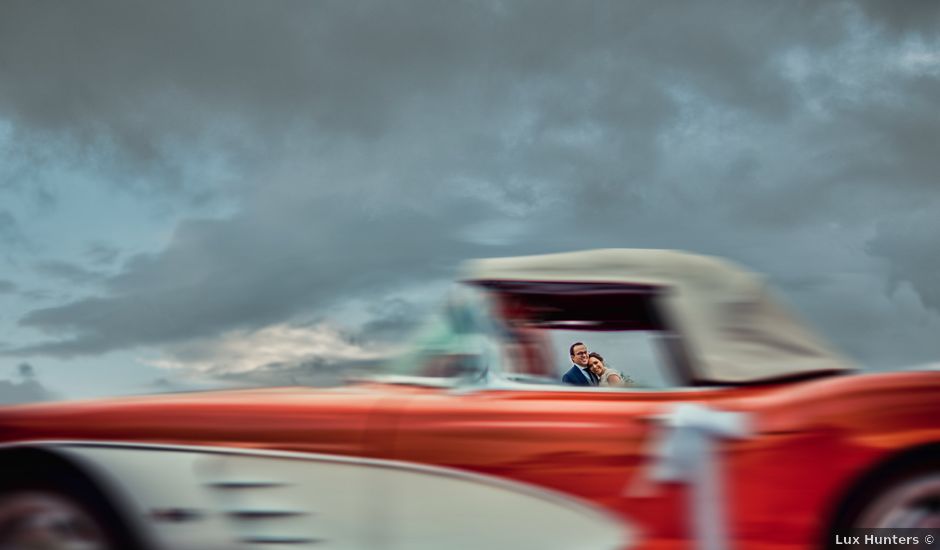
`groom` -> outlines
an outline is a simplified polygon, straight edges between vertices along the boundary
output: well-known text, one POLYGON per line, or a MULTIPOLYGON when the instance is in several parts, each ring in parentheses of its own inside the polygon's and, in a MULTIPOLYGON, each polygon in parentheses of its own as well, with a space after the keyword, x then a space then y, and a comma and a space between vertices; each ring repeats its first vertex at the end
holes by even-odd
POLYGON ((580 386, 596 386, 598 382, 596 378, 589 370, 590 360, 587 347, 583 342, 576 342, 570 346, 569 352, 573 365, 562 378, 565 384, 580 386))

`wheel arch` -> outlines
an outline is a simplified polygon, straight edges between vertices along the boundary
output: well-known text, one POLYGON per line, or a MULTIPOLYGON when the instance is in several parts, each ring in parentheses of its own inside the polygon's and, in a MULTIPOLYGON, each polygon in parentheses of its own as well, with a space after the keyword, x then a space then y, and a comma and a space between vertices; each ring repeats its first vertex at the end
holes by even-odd
POLYGON ((37 485, 57 489, 79 499, 84 504, 92 508, 99 517, 105 520, 120 548, 139 550, 155 550, 143 532, 140 520, 128 512, 132 509, 125 496, 103 475, 95 471, 95 465, 58 451, 54 446, 40 444, 19 444, 0 447, 0 493, 6 490, 37 485), (64 479, 66 487, 56 486, 56 481, 61 485, 64 479))
POLYGON ((44 447, 40 444, 33 445, 23 444, 24 445, 6 446, 0 449, 0 481, 6 481, 9 472, 15 469, 52 469, 80 476, 89 481, 94 482, 93 478, 86 473, 85 469, 52 448, 44 447))
POLYGON ((830 507, 822 525, 822 530, 819 534, 820 540, 826 541, 822 547, 828 547, 832 530, 840 527, 843 522, 859 510, 866 496, 879 489, 894 477, 904 473, 912 468, 932 462, 940 463, 940 441, 932 441, 897 451, 875 463, 854 477, 839 494, 830 507))

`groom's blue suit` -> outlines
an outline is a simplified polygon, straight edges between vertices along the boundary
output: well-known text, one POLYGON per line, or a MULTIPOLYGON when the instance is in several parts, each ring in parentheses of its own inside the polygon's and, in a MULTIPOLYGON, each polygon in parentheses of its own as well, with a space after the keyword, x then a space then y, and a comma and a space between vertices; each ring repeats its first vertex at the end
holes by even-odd
POLYGON ((595 385, 594 381, 588 378, 588 375, 583 372, 577 365, 572 365, 571 369, 563 376, 563 382, 566 384, 581 386, 591 386, 595 385))

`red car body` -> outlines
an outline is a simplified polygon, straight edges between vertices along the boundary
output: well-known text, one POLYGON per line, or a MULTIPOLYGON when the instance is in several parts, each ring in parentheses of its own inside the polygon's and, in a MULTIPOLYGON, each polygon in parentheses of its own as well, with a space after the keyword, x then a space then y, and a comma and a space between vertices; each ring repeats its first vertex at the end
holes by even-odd
POLYGON ((842 527, 861 526, 865 508, 899 483, 936 477, 940 446, 940 372, 927 370, 872 374, 833 372, 739 384, 708 384, 662 390, 581 391, 555 386, 484 385, 454 388, 405 383, 363 382, 339 388, 279 388, 166 395, 9 407, 0 414, 0 441, 16 448, 51 441, 85 441, 276 451, 361 458, 440 467, 543 489, 602 510, 631 529, 633 535, 622 546, 647 550, 690 547, 698 538, 693 518, 702 512, 690 504, 691 483, 659 480, 653 475, 659 447, 671 426, 661 421, 676 403, 692 403, 718 411, 741 413, 747 416, 748 432, 743 438, 717 438, 715 457, 723 497, 710 505, 722 508, 726 531, 725 545, 741 549, 774 550, 821 547, 832 543, 831 532, 842 527))

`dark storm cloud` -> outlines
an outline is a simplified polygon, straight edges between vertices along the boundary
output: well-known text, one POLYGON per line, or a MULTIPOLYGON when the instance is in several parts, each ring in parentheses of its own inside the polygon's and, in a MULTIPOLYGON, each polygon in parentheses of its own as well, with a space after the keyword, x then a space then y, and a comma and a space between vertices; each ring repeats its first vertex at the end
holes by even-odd
MULTIPOLYGON (((798 106, 798 97, 779 69, 780 54, 793 47, 825 50, 852 34, 853 3, 771 6, 736 1, 721 5, 596 2, 591 9, 563 2, 360 4, 353 10, 344 2, 282 2, 275 6, 246 2, 184 4, 91 2, 60 5, 7 2, 0 18, 0 77, 8 84, 0 94, 0 109, 22 133, 73 149, 96 164, 124 166, 122 173, 139 174, 156 165, 163 168, 148 183, 171 190, 196 183, 184 173, 195 152, 237 163, 263 163, 269 153, 298 138, 377 139, 409 128, 400 118, 424 111, 438 117, 437 123, 470 134, 468 162, 492 158, 498 171, 555 174, 558 169, 603 192, 647 175, 655 167, 657 129, 678 117, 677 95, 691 94, 754 116, 780 119, 798 106), (521 147, 508 159, 504 142, 484 133, 504 130, 505 115, 511 111, 531 114, 521 147), (584 132, 601 132, 606 149, 585 151, 552 140, 575 139, 584 132), (576 170, 589 162, 594 169, 587 175, 576 170), (490 123, 467 127, 473 117, 490 123), (535 138, 541 147, 523 146, 535 138)), ((901 29, 907 19, 886 8, 864 4, 871 17, 901 29)))
MULTIPOLYGON (((898 215, 935 199, 938 82, 936 4, 916 4, 917 18, 890 3, 592 3, 589 9, 571 2, 317 3, 77 3, 61 5, 7 2, 0 14, 0 116, 12 123, 19 154, 43 144, 35 164, 65 162, 76 169, 95 171, 118 184, 204 199, 212 193, 232 198, 238 211, 224 219, 184 221, 163 251, 127 259, 99 294, 27 314, 20 323, 43 331, 49 338, 18 351, 70 355, 211 337, 234 328, 258 327, 314 312, 323 316, 349 297, 371 296, 449 276, 456 261, 469 257, 612 246, 675 247, 726 255, 771 274, 796 302, 816 307, 813 314, 832 323, 836 339, 860 350, 884 322, 896 323, 911 310, 864 294, 880 287, 872 256, 888 261, 894 278, 911 282, 928 306, 933 303, 924 237, 911 246, 904 238, 919 229, 898 215), (854 272, 869 275, 837 299, 865 304, 857 312, 828 303, 824 294, 854 272), (925 55, 905 59, 903 50, 917 39, 925 55)), ((366 328, 378 335, 404 330, 412 315, 404 304, 388 304, 366 328)), ((116 257, 103 249, 88 257, 102 266, 116 257)))
POLYGON ((161 166, 147 182, 169 191, 205 182, 185 175, 186 164, 217 157, 246 169, 271 161, 271 152, 324 138, 362 140, 359 145, 389 147, 385 137, 413 147, 438 148, 450 173, 488 181, 512 203, 524 203, 534 194, 554 194, 570 188, 575 203, 614 203, 639 196, 629 190, 649 184, 664 159, 655 141, 665 124, 682 124, 682 97, 690 95, 763 119, 780 120, 798 105, 794 90, 778 69, 780 53, 790 47, 827 48, 850 34, 851 3, 783 8, 732 2, 724 6, 597 3, 592 10, 562 2, 363 4, 351 10, 346 3, 282 3, 275 7, 250 2, 198 5, 89 3, 55 6, 8 2, 0 28, 3 80, 10 83, 0 95, 0 108, 21 132, 71 148, 94 164, 123 166, 120 174, 140 174, 161 166))
POLYGON ((102 281, 105 276, 101 273, 89 270, 79 265, 73 263, 57 260, 48 260, 35 263, 35 270, 43 275, 76 285, 85 285, 102 281))
MULTIPOLYGON (((277 207, 278 217, 189 222, 181 226, 166 252, 153 256, 139 256, 129 261, 124 272, 106 281, 111 294, 30 312, 20 323, 59 337, 55 341, 20 349, 14 353, 46 353, 65 356, 150 344, 157 344, 202 337, 230 329, 274 323, 306 311, 319 311, 324 314, 343 297, 362 295, 409 284, 421 277, 448 277, 457 259, 473 253, 474 246, 459 242, 439 229, 443 219, 455 215, 456 207, 428 212, 418 210, 377 213, 372 219, 365 217, 360 204, 344 200, 302 201, 296 198, 277 207), (346 213, 337 218, 332 211, 346 213), (428 257, 427 250, 437 251, 428 257)), ((469 201, 461 206, 463 216, 480 208, 469 201)))
POLYGON ((861 0, 856 3, 861 7, 870 21, 874 23, 876 27, 895 34, 909 34, 913 33, 931 36, 935 36, 940 22, 940 5, 931 0, 914 0, 906 3, 902 6, 877 0, 861 0))
POLYGON ((234 163, 254 163, 295 136, 328 135, 333 139, 374 139, 399 130, 400 116, 427 107, 438 116, 496 106, 483 116, 500 117, 502 108, 520 107, 533 113, 534 132, 577 131, 587 125, 614 128, 612 150, 633 151, 636 162, 647 158, 649 133, 674 111, 667 89, 685 90, 760 116, 783 116, 795 100, 775 67, 775 52, 792 41, 827 44, 846 32, 837 22, 818 22, 834 8, 787 9, 742 2, 729 4, 726 13, 706 5, 597 3, 593 10, 563 2, 362 3, 352 10, 346 2, 224 3, 134 3, 92 2, 55 5, 7 1, 0 13, 0 77, 6 84, 0 95, 0 112, 13 123, 24 153, 38 145, 64 153, 84 168, 114 170, 122 184, 144 183, 166 191, 207 190, 187 176, 185 163, 218 158, 234 163))
POLYGON ((831 192, 858 190, 861 185, 876 186, 886 196, 893 195, 895 201, 910 201, 915 205, 925 197, 934 198, 938 187, 936 176, 940 171, 940 157, 936 153, 936 141, 940 125, 940 112, 934 108, 940 93, 940 52, 936 52, 934 74, 903 75, 900 71, 885 72, 883 76, 873 80, 872 85, 890 87, 890 94, 875 92, 871 96, 834 99, 828 103, 831 122, 815 127, 816 135, 810 136, 825 149, 817 150, 816 160, 825 171, 820 178, 820 183, 831 192))

